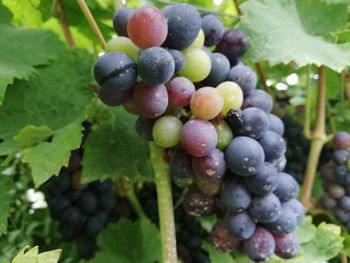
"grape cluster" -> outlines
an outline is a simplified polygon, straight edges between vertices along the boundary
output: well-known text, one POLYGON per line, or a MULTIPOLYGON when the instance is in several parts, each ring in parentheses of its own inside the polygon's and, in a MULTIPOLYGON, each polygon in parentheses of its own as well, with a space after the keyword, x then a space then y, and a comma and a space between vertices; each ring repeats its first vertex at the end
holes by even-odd
POLYGON ((94 76, 98 85, 97 94, 104 103, 111 106, 123 105, 128 112, 139 115, 135 128, 141 137, 163 148, 172 148, 174 152, 170 162, 170 169, 173 182, 180 187, 188 187, 183 202, 184 210, 192 215, 201 216, 216 212, 224 215, 213 229, 213 242, 216 247, 225 251, 231 251, 242 245, 248 256, 254 261, 262 261, 271 256, 274 252, 282 258, 290 258, 296 255, 299 249, 298 242, 292 232, 304 216, 303 206, 295 199, 298 192, 298 184, 292 176, 282 172, 286 164, 286 144, 283 138, 284 128, 283 122, 276 116, 271 113, 273 102, 271 96, 264 91, 256 89, 257 77, 254 71, 242 62, 241 58, 248 48, 248 38, 242 30, 232 29, 225 30, 223 24, 215 15, 205 13, 201 16, 195 8, 188 4, 175 4, 160 10, 150 5, 136 9, 121 9, 114 14, 113 23, 118 36, 107 43, 106 53, 97 60, 94 69, 94 76))
POLYGON ((45 196, 50 212, 51 217, 55 220, 59 221, 59 231, 64 241, 69 242, 76 241, 77 251, 80 257, 85 258, 91 258, 94 254, 97 248, 96 243, 96 236, 105 228, 109 221, 110 213, 116 204, 116 197, 111 188, 112 184, 111 180, 99 181, 95 181, 85 185, 79 184, 79 178, 81 171, 81 149, 72 152, 68 168, 63 168, 58 176, 52 177, 45 185, 45 196))
POLYGON ((320 198, 320 205, 327 210, 332 210, 338 221, 346 226, 349 233, 350 231, 350 134, 346 132, 337 132, 333 138, 333 145, 334 149, 332 161, 329 163, 322 166, 321 171, 321 175, 323 179, 325 191, 324 195, 320 198))

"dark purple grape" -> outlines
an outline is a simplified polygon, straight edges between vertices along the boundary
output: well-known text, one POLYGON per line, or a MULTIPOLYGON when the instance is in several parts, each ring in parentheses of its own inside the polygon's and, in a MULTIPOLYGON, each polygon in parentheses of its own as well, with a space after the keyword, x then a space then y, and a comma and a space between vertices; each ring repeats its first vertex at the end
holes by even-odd
POLYGON ((341 209, 342 208, 335 208, 334 213, 335 216, 340 223, 348 223, 346 222, 350 221, 350 211, 346 211, 341 209))
POLYGON ((191 156, 185 153, 183 149, 178 148, 175 153, 170 162, 170 171, 172 179, 175 184, 180 187, 186 187, 190 185, 193 181, 193 177, 192 160, 191 156))
POLYGON ((244 109, 252 107, 260 108, 262 110, 267 113, 271 112, 271 111, 273 107, 273 102, 272 98, 266 91, 262 90, 253 90, 252 92, 245 97, 243 102, 242 109, 244 109))
POLYGON ((215 129, 213 125, 208 121, 204 120, 192 119, 194 120, 187 121, 183 127, 181 140, 182 146, 186 152, 195 157, 202 157, 206 156, 216 147, 217 143, 217 134, 215 129))
POLYGON ((345 190, 343 186, 338 184, 333 184, 328 187, 328 192, 331 197, 337 199, 339 199, 345 195, 345 190))
POLYGON ((296 197, 298 193, 299 189, 299 185, 298 184, 294 178, 288 174, 282 172, 277 174, 277 188, 273 191, 276 196, 278 197, 281 202, 286 202, 296 197))
POLYGON ((190 186, 186 193, 184 197, 183 204, 183 206, 186 212, 194 216, 202 216, 210 214, 213 212, 215 201, 214 197, 211 197, 204 194, 199 190, 197 186, 193 185, 191 186, 190 186))
POLYGON ((282 155, 281 157, 275 160, 274 160, 271 162, 277 170, 279 172, 283 171, 285 168, 287 164, 287 159, 285 155, 282 155))
POLYGON ((333 161, 338 164, 342 165, 347 164, 347 163, 350 159, 350 152, 346 150, 342 149, 334 151, 333 156, 333 161))
POLYGON ((83 237, 79 237, 76 242, 77 246, 77 250, 78 254, 81 258, 87 259, 92 258, 94 254, 97 247, 96 241, 94 238, 90 238, 82 236, 83 237))
POLYGON ((245 65, 241 64, 241 65, 234 66, 230 71, 228 76, 228 80, 235 82, 240 86, 245 96, 251 93, 255 90, 257 82, 257 78, 256 74, 252 69, 245 65))
POLYGON ((215 87, 226 80, 229 72, 230 70, 230 64, 228 60, 223 54, 219 53, 213 53, 209 55, 209 56, 211 60, 211 69, 209 75, 202 81, 207 85, 215 87))
POLYGON ((335 179, 335 165, 333 163, 329 163, 329 164, 322 165, 320 171, 321 177, 322 175, 323 180, 328 181, 334 181, 335 179))
POLYGON ((242 111, 242 128, 237 132, 241 135, 248 136, 252 138, 257 139, 261 138, 265 133, 267 130, 269 126, 269 119, 267 114, 262 110, 258 108, 252 107, 246 109, 242 111))
POLYGON ((335 133, 334 137, 333 138, 333 144, 335 149, 348 149, 346 148, 350 147, 350 134, 346 132, 342 131, 335 133))
POLYGON ((76 189, 72 188, 68 190, 65 194, 66 197, 69 198, 69 199, 72 203, 77 201, 79 199, 83 192, 82 190, 78 189, 76 189))
POLYGON ((181 50, 189 46, 196 38, 198 34, 201 27, 201 18, 196 8, 191 5, 187 4, 174 4, 167 9, 164 13, 167 19, 168 23, 168 34, 166 39, 164 45, 170 48, 181 50))
POLYGON ((350 212, 350 196, 343 196, 339 201, 340 208, 344 210, 345 211, 346 211, 350 212))
POLYGON ((225 154, 226 160, 229 168, 232 172, 242 176, 251 176, 257 173, 263 166, 265 157, 264 152, 262 148, 257 141, 248 137, 243 136, 239 136, 234 138, 227 148, 225 154))
POLYGON ((60 220, 62 223, 63 224, 67 224, 73 226, 77 226, 81 223, 83 216, 79 208, 72 206, 71 206, 64 211, 60 219, 60 220))
POLYGON ((243 127, 243 122, 242 111, 238 110, 231 109, 228 113, 227 116, 227 121, 230 126, 233 132, 234 131, 238 131, 242 129, 243 127))
POLYGON ((217 149, 212 150, 207 156, 203 157, 194 157, 192 160, 192 164, 194 175, 194 179, 198 187, 203 193, 207 195, 212 196, 219 192, 222 180, 224 175, 226 171, 226 164, 223 152, 217 149))
POLYGON ((116 203, 116 198, 114 193, 110 191, 108 191, 98 196, 98 208, 103 211, 109 212, 115 207, 116 203))
POLYGON ((270 231, 275 234, 285 234, 290 233, 294 231, 297 225, 297 219, 295 214, 293 210, 292 210, 287 206, 282 205, 281 212, 281 213, 277 220, 271 223, 270 223, 263 225, 270 231))
POLYGON ((97 236, 103 230, 105 226, 105 222, 98 216, 94 215, 94 216, 89 217, 85 225, 84 226, 84 233, 85 233, 87 237, 93 238, 97 236))
POLYGON ((69 189, 72 183, 71 179, 71 175, 69 173, 63 172, 61 171, 58 176, 53 176, 48 183, 48 185, 47 187, 49 192, 54 195, 58 195, 64 192, 69 189))
POLYGON ((222 186, 220 194, 221 200, 224 204, 225 208, 229 211, 237 212, 240 211, 244 210, 248 208, 251 202, 251 194, 245 185, 237 178, 233 178, 232 176, 228 175, 225 179, 222 186))
POLYGON ((275 246, 275 254, 281 258, 286 259, 290 259, 295 257, 299 251, 300 250, 300 246, 296 237, 293 233, 288 233, 290 234, 275 234, 274 236, 276 248, 275 246))
POLYGON ((96 196, 93 192, 89 191, 87 191, 83 193, 80 198, 77 205, 82 211, 88 214, 91 214, 96 211, 97 207, 97 200, 96 196))
POLYGON ((230 61, 232 65, 236 65, 240 57, 246 52, 248 45, 249 40, 247 36, 243 31, 235 29, 230 29, 225 32, 221 40, 217 45, 215 51, 218 52, 223 53, 230 61))
POLYGON ((100 180, 94 181, 89 184, 89 188, 91 188, 95 193, 100 194, 105 192, 110 191, 111 188, 113 183, 111 179, 107 179, 101 182, 100 180))
POLYGON ((269 223, 273 222, 278 219, 281 213, 281 203, 277 197, 277 196, 272 193, 268 194, 269 195, 258 197, 260 196, 255 196, 252 200, 251 204, 249 208, 249 212, 253 219, 258 222, 261 223, 269 223))
POLYGON ((137 75, 136 64, 134 60, 129 56, 123 53, 114 51, 112 52, 106 53, 100 57, 99 57, 94 66, 94 76, 97 83, 103 88, 120 91, 129 89, 133 86, 136 80, 137 75))
POLYGON ((204 33, 205 37, 205 43, 204 41, 205 46, 210 46, 218 44, 221 40, 224 34, 224 26, 222 22, 215 15, 209 14, 202 17, 202 29, 204 33))
POLYGON ((244 177, 244 181, 246 185, 250 191, 257 195, 265 195, 273 191, 277 188, 278 183, 277 180, 277 176, 278 174, 276 168, 270 163, 265 162, 261 169, 254 175, 248 177, 244 177))
POLYGON ((335 169, 335 177, 336 181, 342 184, 350 184, 350 173, 348 169, 347 165, 338 165, 335 169))
POLYGON ((167 91, 165 86, 161 84, 159 85, 149 85, 143 82, 139 82, 134 88, 133 95, 133 101, 135 104, 138 112, 143 116, 149 118, 156 118, 161 116, 165 111, 168 105, 168 96, 167 91))
POLYGON ((129 90, 122 90, 105 88, 98 85, 97 90, 97 94, 101 101, 105 104, 109 106, 118 106, 124 104, 132 94, 133 93, 129 90))
POLYGON ((135 12, 135 9, 133 8, 123 7, 115 12, 113 18, 113 23, 114 29, 119 36, 121 36, 128 37, 127 29, 127 25, 130 18, 135 12))
POLYGON ((250 216, 247 212, 243 211, 244 212, 236 213, 232 212, 227 215, 225 221, 226 227, 232 235, 239 239, 247 239, 251 237, 254 233, 256 228, 256 224, 255 224, 250 216))
POLYGON ((250 259, 257 262, 264 261, 268 258, 273 255, 275 248, 275 241, 271 233, 261 227, 258 227, 252 237, 247 240, 244 241, 244 250, 250 259))
POLYGON ((169 104, 176 107, 184 107, 189 105, 190 103, 191 98, 195 91, 195 87, 193 83, 188 79, 184 77, 175 77, 166 84, 166 87, 168 92, 169 100, 169 104))
POLYGON ((265 133, 259 140, 259 142, 263 149, 265 153, 266 160, 268 161, 272 161, 277 159, 281 157, 286 151, 286 143, 284 139, 278 134, 272 131, 267 130, 265 133))
POLYGON ((153 141, 153 137, 152 132, 154 124, 156 120, 157 119, 148 118, 141 116, 139 116, 135 124, 135 127, 137 132, 139 136, 145 140, 149 141, 153 141))
POLYGON ((337 201, 327 193, 324 193, 321 197, 319 201, 320 205, 325 209, 329 210, 335 208, 337 205, 337 201))
POLYGON ((174 73, 176 73, 182 70, 185 65, 185 60, 183 55, 181 51, 174 49, 169 49, 168 51, 172 56, 175 63, 175 69, 174 73))
POLYGON ((50 210, 50 214, 53 219, 59 219, 64 211, 68 208, 70 207, 71 203, 69 199, 64 196, 58 196, 51 199, 48 201, 48 205, 50 210))
POLYGON ((292 199, 287 202, 284 203, 283 206, 290 208, 295 214, 297 220, 297 224, 300 224, 303 220, 305 216, 305 210, 303 205, 299 200, 295 199, 292 199))
POLYGON ((163 48, 157 47, 153 47, 144 50, 140 55, 138 59, 137 65, 137 69, 140 76, 145 82, 149 84, 156 85, 162 84, 170 80, 175 70, 175 64, 174 60, 172 56, 168 51, 163 48))
POLYGON ((241 244, 241 241, 237 238, 232 235, 227 229, 223 220, 220 220, 216 222, 216 223, 213 227, 211 233, 211 240, 215 248, 224 252, 231 252, 236 251, 240 248, 241 244))
POLYGON ((268 114, 269 118, 269 130, 274 132, 282 136, 284 133, 285 128, 283 122, 280 118, 273 114, 268 114))

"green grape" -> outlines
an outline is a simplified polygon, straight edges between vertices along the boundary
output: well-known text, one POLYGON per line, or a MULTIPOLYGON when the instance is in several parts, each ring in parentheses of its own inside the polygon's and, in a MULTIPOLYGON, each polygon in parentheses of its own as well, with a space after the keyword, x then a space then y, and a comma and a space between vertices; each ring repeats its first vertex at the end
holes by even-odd
POLYGON ((173 116, 163 116, 156 121, 153 127, 152 133, 155 143, 159 146, 165 148, 173 147, 179 143, 181 138, 181 133, 183 125, 181 121, 177 118, 173 116))
POLYGON ((183 52, 185 60, 185 65, 183 69, 179 72, 179 75, 183 76, 189 79, 193 82, 198 82, 203 80, 209 75, 211 68, 211 61, 208 55, 201 49, 197 48, 193 48, 191 49, 187 49, 183 52))
POLYGON ((193 48, 202 48, 204 45, 205 37, 204 33, 202 29, 201 28, 196 38, 192 43, 192 44, 185 49, 183 51, 193 48))
POLYGON ((221 150, 224 150, 229 144, 232 140, 233 138, 233 134, 231 128, 225 120, 223 120, 219 123, 216 119, 212 121, 212 122, 216 130, 218 137, 218 142, 216 147, 221 150))
POLYGON ((128 55, 134 59, 136 62, 138 59, 138 48, 129 38, 125 37, 116 37, 114 38, 113 38, 106 43, 106 52, 117 51, 124 53, 128 55))
POLYGON ((225 118, 227 114, 231 109, 239 110, 243 103, 243 93, 239 85, 234 82, 230 81, 226 81, 217 86, 217 89, 221 95, 224 99, 224 106, 222 110, 222 113, 225 118))

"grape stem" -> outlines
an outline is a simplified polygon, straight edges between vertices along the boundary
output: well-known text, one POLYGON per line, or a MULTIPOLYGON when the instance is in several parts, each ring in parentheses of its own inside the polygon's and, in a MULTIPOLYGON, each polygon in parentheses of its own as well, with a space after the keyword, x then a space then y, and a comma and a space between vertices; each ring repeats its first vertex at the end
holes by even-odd
POLYGON ((311 135, 311 145, 306 169, 304 178, 304 182, 301 193, 301 200, 304 205, 309 208, 313 207, 311 200, 311 195, 315 177, 318 163, 323 146, 326 142, 328 138, 326 134, 325 124, 326 110, 326 93, 325 74, 325 70, 324 66, 320 66, 318 72, 319 76, 318 85, 317 108, 316 124, 314 130, 311 135))
POLYGON ((255 65, 261 82, 263 86, 265 91, 269 93, 273 98, 274 96, 274 95, 271 90, 269 86, 268 86, 266 82, 266 78, 264 70, 260 62, 257 62, 255 65))
POLYGON ((157 146, 152 142, 149 144, 150 148, 150 157, 153 167, 154 171, 157 194, 159 215, 160 227, 160 232, 162 248, 162 263, 176 263, 177 261, 176 241, 175 228, 173 208, 172 198, 171 183, 168 163, 163 159, 164 155, 164 151, 157 146))
POLYGON ((304 134, 305 138, 310 139, 311 139, 311 96, 311 67, 309 64, 307 68, 306 89, 306 98, 305 109, 304 128, 304 134))
POLYGON ((59 16, 60 24, 69 48, 73 48, 75 47, 75 43, 73 37, 69 28, 69 26, 66 15, 65 13, 63 4, 61 0, 57 0, 56 2, 55 0, 55 9, 59 16))
POLYGON ((106 47, 106 43, 104 38, 93 16, 90 10, 85 1, 86 0, 77 0, 77 2, 79 5, 81 9, 91 28, 97 36, 100 43, 104 50, 106 47))

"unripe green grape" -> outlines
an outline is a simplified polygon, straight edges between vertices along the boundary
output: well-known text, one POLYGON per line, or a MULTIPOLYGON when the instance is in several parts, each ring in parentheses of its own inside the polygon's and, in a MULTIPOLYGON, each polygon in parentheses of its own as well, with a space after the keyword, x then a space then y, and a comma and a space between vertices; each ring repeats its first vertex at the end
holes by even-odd
POLYGON ((209 57, 202 49, 196 48, 190 48, 192 49, 187 49, 183 52, 185 60, 185 65, 183 69, 179 72, 179 75, 183 76, 189 79, 193 82, 198 82, 203 80, 209 75, 211 68, 211 61, 209 57))
POLYGON ((159 146, 165 148, 173 147, 179 143, 181 138, 181 133, 183 125, 181 121, 177 118, 173 116, 163 116, 156 121, 153 127, 152 133, 155 143, 159 146))
POLYGON ((192 43, 192 44, 185 49, 184 50, 184 51, 192 48, 202 48, 204 45, 205 37, 204 33, 202 29, 201 28, 196 38, 192 43))
POLYGON ((233 134, 231 128, 225 120, 223 120, 219 123, 217 120, 213 120, 212 122, 216 130, 218 137, 218 142, 216 147, 221 150, 224 150, 229 144, 232 140, 233 138, 233 134))
POLYGON ((232 108, 236 110, 240 109, 243 103, 243 93, 239 85, 234 82, 230 81, 226 81, 217 86, 217 88, 216 88, 224 99, 224 106, 222 110, 222 113, 225 118, 227 114, 232 108))
POLYGON ((106 43, 106 52, 118 51, 126 54, 133 58, 136 62, 138 59, 138 48, 129 38, 125 37, 117 37, 113 38, 106 43))

